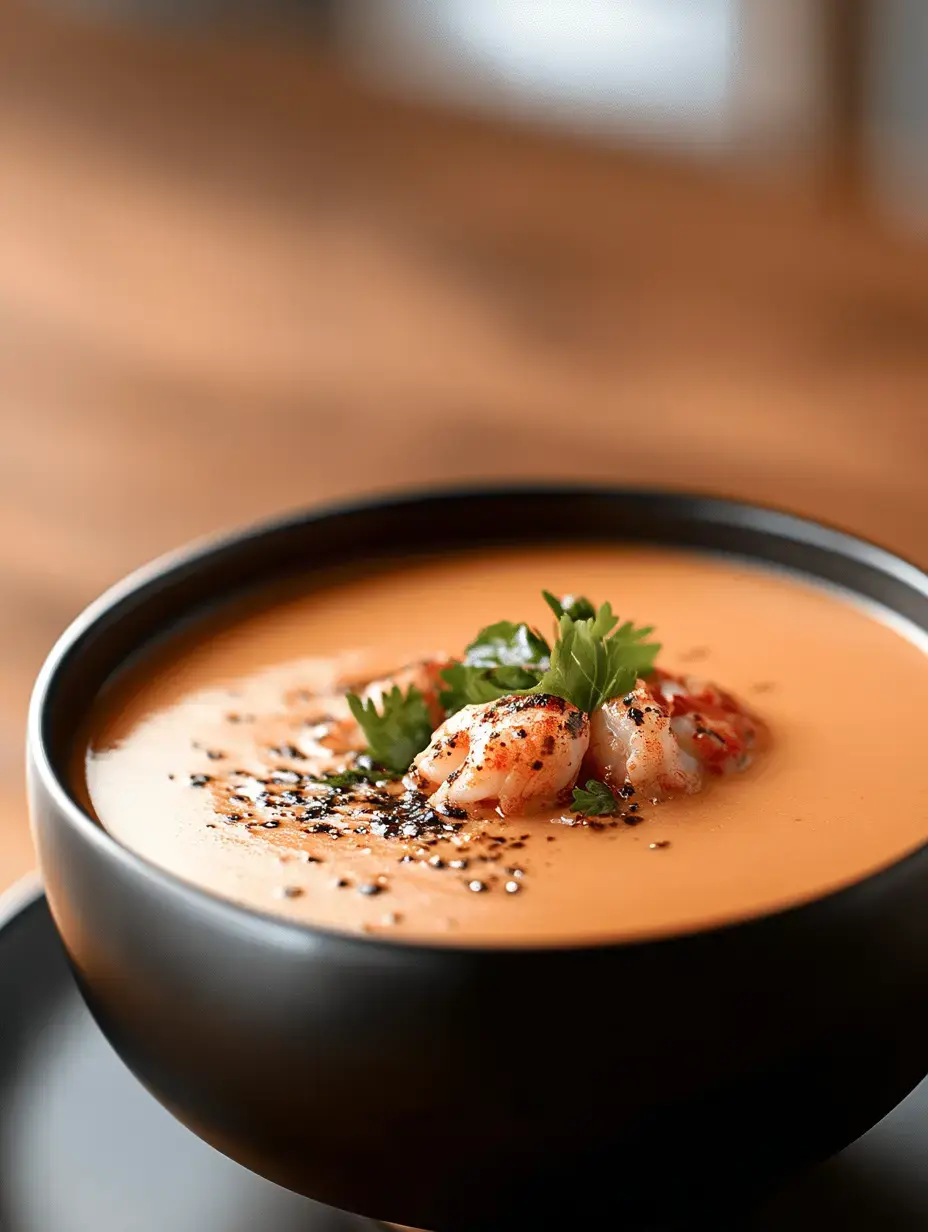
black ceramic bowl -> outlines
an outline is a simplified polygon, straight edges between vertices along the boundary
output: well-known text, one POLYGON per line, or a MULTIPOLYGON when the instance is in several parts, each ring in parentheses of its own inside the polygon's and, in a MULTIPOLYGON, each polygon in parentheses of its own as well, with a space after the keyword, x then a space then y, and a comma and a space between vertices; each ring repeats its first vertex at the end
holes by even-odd
POLYGON ((198 608, 295 568, 308 575, 335 562, 485 544, 562 540, 642 542, 728 553, 798 571, 879 603, 928 632, 928 577, 885 551, 817 524, 743 504, 661 492, 551 488, 421 495, 300 516, 208 544, 151 566, 111 592, 76 621, 54 649, 37 683, 28 730, 32 822, 51 909, 88 1003, 113 1046, 148 1088, 197 1134, 251 1169, 313 1198, 380 1218, 447 1232, 527 1226, 587 1227, 603 1210, 642 1224, 749 1194, 849 1142, 887 1112, 928 1071, 928 849, 841 892, 801 907, 723 928, 648 942, 544 950, 440 948, 343 935, 263 916, 200 892, 122 848, 80 809, 67 782, 73 736, 98 688, 127 657, 198 608))

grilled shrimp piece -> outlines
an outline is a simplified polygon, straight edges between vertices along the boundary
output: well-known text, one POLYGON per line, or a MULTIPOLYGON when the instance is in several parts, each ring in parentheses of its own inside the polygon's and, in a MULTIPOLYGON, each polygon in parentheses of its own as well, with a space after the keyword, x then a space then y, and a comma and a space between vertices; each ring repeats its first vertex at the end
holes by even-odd
POLYGON ((766 730, 765 725, 730 694, 714 685, 689 676, 682 677, 659 671, 653 676, 653 685, 670 708, 672 729, 681 747, 700 762, 708 773, 725 774, 744 769, 750 762, 753 749, 761 742, 766 730))
POLYGON ((434 734, 430 745, 415 759, 408 781, 430 795, 430 804, 440 812, 452 807, 465 808, 480 803, 497 804, 500 812, 506 815, 556 804, 569 797, 589 742, 589 722, 586 715, 561 698, 542 694, 509 696, 493 702, 465 707, 446 721, 434 734))
POLYGON ((639 794, 657 799, 696 792, 703 786, 705 774, 722 774, 745 768, 764 726, 729 694, 709 684, 657 670, 623 697, 610 700, 591 717, 590 763, 595 774, 616 787, 628 780, 639 794))
POLYGON ((669 708, 657 701, 643 682, 639 681, 634 690, 620 698, 611 699, 592 715, 590 727, 590 761, 594 774, 616 789, 628 780, 639 794, 656 799, 698 791, 703 780, 700 765, 694 756, 680 747, 672 729, 669 708))

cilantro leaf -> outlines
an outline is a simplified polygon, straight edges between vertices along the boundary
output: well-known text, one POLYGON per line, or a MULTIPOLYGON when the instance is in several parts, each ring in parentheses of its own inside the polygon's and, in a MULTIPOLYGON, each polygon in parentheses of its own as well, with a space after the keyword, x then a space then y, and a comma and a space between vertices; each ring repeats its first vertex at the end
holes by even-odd
POLYGON ((517 692, 547 693, 564 698, 589 714, 607 700, 633 688, 638 676, 651 670, 660 646, 646 640, 652 628, 637 628, 630 620, 621 625, 608 602, 596 610, 587 597, 564 596, 561 600, 546 590, 543 597, 559 618, 557 641, 552 649, 541 635, 524 623, 501 621, 482 629, 466 650, 463 661, 453 663, 440 673, 447 687, 440 692, 440 702, 449 716, 466 706, 484 704, 517 692))
POLYGON ((363 703, 360 697, 352 693, 347 694, 347 701, 353 715, 363 730, 367 740, 369 756, 390 771, 404 773, 413 760, 429 743, 433 729, 426 703, 421 691, 411 685, 405 697, 397 685, 382 698, 382 713, 378 711, 372 698, 363 703))
POLYGON ((449 717, 467 705, 480 704, 497 700, 502 697, 532 689, 539 681, 540 669, 532 670, 517 666, 502 666, 494 668, 484 668, 458 662, 444 669, 441 674, 448 687, 440 692, 439 699, 449 717))
POLYGON ((542 593, 545 600, 559 621, 562 616, 567 615, 574 620, 595 618, 596 610, 592 602, 584 596, 578 596, 568 595, 558 598, 549 591, 543 590, 542 593))
POLYGON ((615 814, 619 808, 617 799, 611 790, 606 784, 594 779, 588 779, 585 789, 577 787, 573 789, 573 806, 575 810, 588 816, 603 816, 615 814))
POLYGON ((464 661, 468 666, 483 667, 527 667, 532 666, 547 667, 550 655, 550 648, 546 640, 526 624, 501 621, 483 628, 466 649, 464 661))
POLYGON ((448 687, 440 692, 440 701, 449 716, 467 705, 487 703, 516 692, 523 692, 531 689, 537 684, 541 674, 550 664, 550 647, 542 636, 523 622, 500 621, 482 629, 466 649, 464 661, 454 663, 441 673, 448 687))
POLYGON ((644 641, 653 630, 649 628, 636 628, 630 620, 617 628, 618 622, 609 603, 604 603, 593 618, 573 619, 565 613, 560 619, 557 639, 551 653, 550 666, 534 690, 559 696, 590 714, 609 699, 633 688, 638 675, 651 670, 660 646, 644 641))

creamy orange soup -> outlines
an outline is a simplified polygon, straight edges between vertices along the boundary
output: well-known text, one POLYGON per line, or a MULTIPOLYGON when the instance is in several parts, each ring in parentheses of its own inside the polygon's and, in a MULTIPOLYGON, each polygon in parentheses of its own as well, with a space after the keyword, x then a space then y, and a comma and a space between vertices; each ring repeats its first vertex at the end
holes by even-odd
POLYGON ((781 575, 698 555, 637 549, 559 548, 478 553, 394 566, 253 606, 178 636, 108 686, 97 702, 85 759, 85 788, 97 818, 116 839, 157 865, 234 902, 306 922, 403 940, 487 944, 566 944, 647 936, 716 925, 819 896, 890 863, 922 843, 928 833, 928 782, 919 770, 928 697, 928 667, 922 647, 843 598, 781 575), (553 621, 539 594, 542 586, 557 593, 583 593, 658 631, 661 667, 702 675, 739 695, 770 726, 770 744, 746 771, 716 780, 699 794, 642 806, 632 825, 617 818, 590 827, 565 808, 503 820, 491 812, 447 830, 427 827, 410 838, 327 824, 301 806, 299 777, 306 772, 305 743, 319 710, 312 696, 338 680, 365 679, 434 652, 460 653, 479 627, 505 617, 549 630, 553 621), (261 809, 262 783, 277 811, 261 809), (280 794, 292 790, 294 803, 281 806, 280 794))

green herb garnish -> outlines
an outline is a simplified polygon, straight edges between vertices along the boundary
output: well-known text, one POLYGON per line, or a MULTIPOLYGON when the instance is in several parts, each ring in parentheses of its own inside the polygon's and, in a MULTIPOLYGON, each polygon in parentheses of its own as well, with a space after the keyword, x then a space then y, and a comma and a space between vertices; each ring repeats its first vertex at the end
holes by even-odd
POLYGON ((573 619, 566 613, 560 617, 557 639, 551 653, 551 662, 534 691, 562 697, 586 713, 591 713, 608 700, 633 688, 639 674, 650 671, 660 647, 658 643, 648 643, 644 640, 653 631, 651 627, 637 628, 629 620, 617 628, 618 618, 614 615, 610 603, 600 606, 594 618, 573 619))
POLYGON ((455 663, 441 672, 442 676, 448 687, 440 692, 439 699, 449 717, 465 706, 491 702, 512 694, 529 691, 538 683, 540 672, 517 667, 481 668, 461 663, 455 663))
POLYGON ((487 703, 514 693, 532 690, 550 661, 550 649, 546 640, 537 632, 524 623, 500 621, 481 630, 467 648, 463 662, 458 662, 443 670, 442 676, 448 687, 440 692, 440 700, 447 714, 453 714, 466 705, 487 703))
POLYGON ((524 623, 515 623, 508 621, 500 621, 481 630, 465 651, 464 662, 467 666, 484 667, 516 666, 528 668, 533 666, 547 668, 550 656, 550 648, 546 640, 537 632, 524 623))
POLYGON ((347 693, 348 706, 367 737, 369 756, 389 771, 400 774, 406 771, 413 760, 430 742, 433 729, 426 702, 420 690, 412 686, 404 696, 399 687, 395 686, 383 696, 382 712, 378 712, 373 699, 363 702, 357 694, 347 693))
POLYGON ((646 640, 653 630, 627 621, 620 626, 608 602, 596 610, 588 598, 568 596, 559 599, 547 591, 542 591, 546 601, 559 618, 557 641, 551 650, 543 637, 526 625, 505 621, 484 628, 467 648, 464 659, 443 670, 442 676, 448 687, 440 692, 440 701, 449 715, 468 705, 484 704, 514 693, 546 693, 563 698, 590 714, 606 701, 633 688, 638 676, 651 671, 660 646, 646 640))
POLYGON ((565 615, 569 616, 572 620, 589 619, 596 618, 596 609, 592 602, 584 596, 565 595, 560 598, 548 591, 544 590, 542 592, 545 601, 554 613, 558 621, 565 615))
POLYGON ((595 779, 589 779, 584 789, 576 786, 573 791, 573 806, 576 811, 588 816, 603 816, 615 814, 619 808, 617 799, 611 790, 606 784, 595 779))

